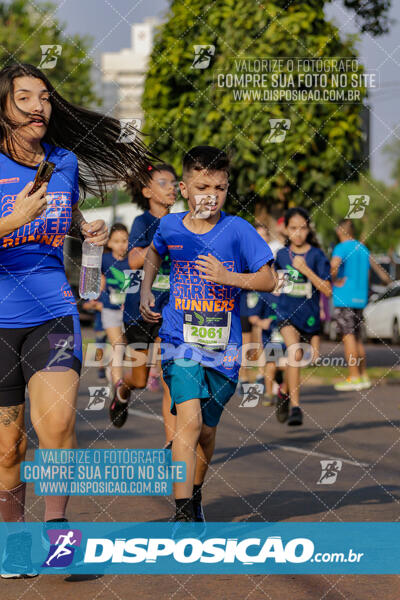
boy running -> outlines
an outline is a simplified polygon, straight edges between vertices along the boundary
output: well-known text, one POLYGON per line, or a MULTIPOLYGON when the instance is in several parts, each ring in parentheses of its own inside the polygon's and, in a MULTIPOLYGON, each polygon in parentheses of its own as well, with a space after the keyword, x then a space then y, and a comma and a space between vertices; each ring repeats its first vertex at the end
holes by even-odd
POLYGON ((214 451, 216 428, 224 407, 235 391, 240 363, 239 350, 241 343, 240 302, 240 288, 248 290, 273 291, 277 279, 271 268, 273 257, 267 244, 247 221, 221 212, 228 191, 229 161, 225 153, 213 147, 199 145, 188 152, 183 159, 183 179, 180 183, 181 194, 188 201, 189 211, 167 215, 161 221, 145 258, 140 309, 145 321, 156 323, 161 315, 154 311, 154 298, 151 287, 164 256, 169 253, 171 259, 170 290, 169 303, 163 308, 163 322, 159 334, 163 343, 163 374, 171 394, 171 412, 177 414, 176 433, 172 447, 173 461, 186 461, 186 482, 175 483, 176 521, 204 521, 201 504, 201 487, 214 451))

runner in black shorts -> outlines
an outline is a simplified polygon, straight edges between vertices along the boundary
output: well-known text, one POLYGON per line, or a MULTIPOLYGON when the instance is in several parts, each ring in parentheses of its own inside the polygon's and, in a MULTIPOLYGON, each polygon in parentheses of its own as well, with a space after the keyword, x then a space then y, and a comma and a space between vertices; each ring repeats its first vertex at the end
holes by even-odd
MULTIPOLYGON (((39 439, 39 447, 45 449, 74 448, 76 444, 75 429, 76 404, 82 356, 79 317, 74 297, 66 277, 63 261, 63 246, 65 235, 70 233, 97 245, 104 245, 107 239, 107 229, 103 220, 87 223, 78 208, 79 186, 86 192, 104 197, 105 187, 104 180, 111 184, 131 178, 143 169, 138 160, 144 147, 137 140, 131 148, 117 143, 121 127, 119 121, 71 104, 59 95, 45 75, 33 65, 13 64, 0 70, 0 357, 0 514, 9 527, 6 552, 1 569, 2 577, 35 576, 30 560, 30 534, 12 533, 11 523, 24 521, 26 485, 20 479, 20 463, 24 460, 27 445, 24 420, 25 386, 28 387, 32 425, 39 439), (56 165, 49 182, 30 195, 38 165, 44 158, 56 165), (85 165, 85 175, 81 177, 78 170, 78 158, 85 165)), ((45 498, 45 521, 64 521, 68 496, 50 496, 45 498)), ((150 157, 143 150, 143 162, 147 164, 150 157)))

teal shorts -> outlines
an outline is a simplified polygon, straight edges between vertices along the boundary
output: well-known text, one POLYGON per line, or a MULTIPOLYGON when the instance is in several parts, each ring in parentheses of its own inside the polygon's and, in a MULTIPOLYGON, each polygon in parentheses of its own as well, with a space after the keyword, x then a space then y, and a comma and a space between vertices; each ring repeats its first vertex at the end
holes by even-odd
POLYGON ((170 391, 171 397, 171 413, 176 415, 176 404, 180 404, 191 399, 198 398, 201 400, 201 407, 203 423, 209 427, 213 427, 217 426, 224 408, 236 390, 237 382, 232 380, 215 370, 197 363, 193 365, 193 361, 189 361, 188 366, 183 366, 182 361, 176 361, 171 360, 165 362, 162 366, 164 379, 170 391))

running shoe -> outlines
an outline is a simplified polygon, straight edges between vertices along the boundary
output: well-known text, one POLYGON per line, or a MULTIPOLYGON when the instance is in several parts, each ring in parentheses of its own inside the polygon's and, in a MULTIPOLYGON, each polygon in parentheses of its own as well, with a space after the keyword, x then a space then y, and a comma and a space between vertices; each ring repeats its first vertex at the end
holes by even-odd
POLYGON ((265 395, 263 400, 262 403, 263 406, 273 406, 276 404, 274 395, 272 394, 270 395, 265 395))
POLYGON ((303 424, 303 414, 301 409, 299 406, 295 406, 291 408, 287 424, 289 425, 287 426, 299 426, 303 424))
POLYGON ((362 389, 369 389, 372 387, 372 383, 368 375, 366 373, 365 375, 361 375, 360 379, 363 386, 362 389))
POLYGON ((118 393, 120 388, 123 384, 123 380, 119 380, 116 386, 113 399, 110 405, 109 409, 109 413, 111 421, 115 427, 120 428, 124 425, 127 419, 128 415, 128 410, 129 400, 121 401, 118 393))
POLYGON ((1 570, 1 577, 5 579, 15 579, 32 578, 37 576, 38 572, 33 568, 31 558, 32 536, 27 532, 10 534, 7 538, 6 547, 4 552, 1 570))
POLYGON ((277 396, 275 415, 277 419, 280 423, 284 423, 288 419, 289 413, 289 408, 290 398, 289 394, 283 392, 280 386, 279 388, 277 396))
POLYGON ((361 378, 347 378, 346 380, 338 383, 334 385, 334 389, 337 391, 362 391, 360 390, 365 389, 367 388, 363 388, 364 384, 361 378))

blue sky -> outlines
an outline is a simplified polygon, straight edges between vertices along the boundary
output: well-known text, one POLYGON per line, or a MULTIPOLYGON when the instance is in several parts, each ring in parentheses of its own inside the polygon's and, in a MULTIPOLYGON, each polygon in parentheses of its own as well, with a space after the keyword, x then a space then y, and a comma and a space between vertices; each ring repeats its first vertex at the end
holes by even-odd
MULTIPOLYGON (((394 0, 390 16, 395 20, 388 35, 377 38, 364 34, 358 44, 361 59, 367 70, 379 70, 381 89, 371 97, 372 114, 371 123, 371 165, 374 176, 387 182, 390 182, 390 167, 386 158, 382 153, 382 147, 395 134, 400 138, 400 113, 399 109, 400 91, 400 1, 394 0), (393 86, 393 81, 398 83, 393 86)), ((103 52, 116 51, 130 46, 130 23, 142 21, 146 16, 163 16, 169 5, 168 0, 83 0, 62 0, 54 3, 58 5, 57 17, 66 24, 65 32, 70 33, 90 34, 94 39, 95 53, 97 57, 103 52)), ((357 32, 353 13, 344 10, 340 1, 334 1, 327 9, 328 16, 333 19, 344 34, 357 32)))

